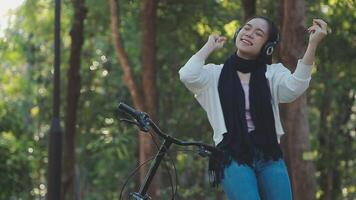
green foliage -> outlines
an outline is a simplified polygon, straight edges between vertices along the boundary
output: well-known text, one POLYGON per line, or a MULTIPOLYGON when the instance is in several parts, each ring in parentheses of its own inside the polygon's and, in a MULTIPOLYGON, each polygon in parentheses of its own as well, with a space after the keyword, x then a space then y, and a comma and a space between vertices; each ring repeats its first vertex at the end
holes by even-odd
MULTIPOLYGON (((0 90, 0 161, 0 182, 1 188, 0 199, 19 199, 21 198, 28 199, 35 190, 33 177, 36 173, 35 171, 38 166, 34 165, 33 162, 38 154, 37 149, 34 145, 30 134, 32 126, 30 114, 31 115, 29 106, 32 102, 32 98, 28 99, 25 95, 31 92, 31 88, 28 84, 28 82, 24 76, 27 70, 18 68, 11 68, 10 66, 15 63, 21 66, 22 62, 19 58, 16 63, 12 58, 17 60, 17 56, 13 56, 10 49, 5 56, 9 55, 10 59, 4 60, 3 65, 0 66, 0 83, 1 81, 0 90)), ((0 48, 4 48, 4 43, 3 42, 0 48)))
POLYGON ((32 189, 32 181, 30 176, 32 168, 31 168, 30 164, 33 157, 31 154, 33 152, 33 148, 30 148, 29 142, 25 142, 24 138, 16 138, 12 132, 7 132, 1 131, 0 140, 0 184, 2 187, 2 191, 0 194, 0 199, 22 198, 26 198, 30 197, 30 193, 32 189))
MULTIPOLYGON (((7 30, 4 38, 0 38, 0 72, 0 180, 1 190, 0 199, 42 199, 46 191, 47 167, 47 142, 51 119, 53 68, 53 32, 54 6, 52 1, 42 0, 38 1, 25 1, 7 30)), ((129 174, 137 166, 137 129, 120 123, 118 119, 124 116, 116 111, 119 102, 131 103, 131 99, 122 79, 122 71, 116 57, 111 36, 109 5, 100 1, 86 0, 88 14, 85 23, 85 34, 81 70, 81 92, 78 115, 76 147, 76 165, 78 185, 82 199, 118 199, 119 192, 129 174)), ((352 1, 322 0, 307 1, 306 23, 310 24, 312 18, 319 17, 327 20, 332 31, 318 50, 316 66, 308 96, 311 129, 312 155, 305 155, 310 159, 314 159, 318 170, 316 175, 319 185, 318 198, 322 199, 326 193, 325 178, 331 173, 335 174, 334 194, 333 199, 355 199, 356 191, 354 184, 356 174, 354 153, 356 148, 355 139, 355 99, 356 71, 352 68, 356 65, 355 54, 355 10, 348 9, 356 6, 352 1)), ((178 70, 206 41, 209 34, 214 33, 225 35, 231 39, 236 28, 241 24, 242 12, 239 2, 228 0, 200 0, 196 1, 182 0, 160 0, 158 6, 157 31, 157 82, 159 90, 159 112, 158 125, 169 134, 184 140, 197 140, 212 144, 212 131, 205 114, 190 92, 183 86, 178 77, 178 70)), ((184 149, 173 146, 170 158, 174 161, 178 176, 179 199, 213 199, 215 190, 210 188, 207 172, 207 160, 198 156, 189 149, 184 149)), ((142 5, 141 1, 120 1, 120 14, 122 22, 122 35, 137 81, 140 75, 142 24, 141 15, 142 5)), ((62 5, 61 30, 62 42, 61 73, 61 102, 65 102, 70 41, 69 33, 72 21, 73 9, 70 1, 64 1, 62 5)), ((278 22, 278 1, 261 1, 257 5, 257 14, 267 14, 278 22)), ((166 161, 170 174, 162 167, 163 177, 161 191, 164 199, 169 199, 171 194, 169 175, 175 175, 172 164, 168 157, 166 161)), ((213 54, 207 62, 222 63, 226 55, 234 50, 232 42, 228 42, 227 47, 213 54)), ((133 176, 125 191, 135 191, 137 176, 133 176)), ((61 120, 63 118, 66 105, 61 103, 61 120)))
POLYGON ((307 7, 310 9, 310 17, 308 20, 309 24, 311 20, 317 16, 326 20, 330 28, 330 32, 326 39, 318 50, 317 69, 313 79, 310 91, 309 99, 311 110, 311 131, 313 138, 314 148, 318 152, 317 165, 317 173, 319 188, 317 195, 318 199, 324 199, 327 194, 332 199, 354 199, 356 196, 356 189, 354 186, 354 182, 356 175, 356 168, 354 154, 356 150, 355 137, 355 104, 356 92, 355 88, 356 82, 356 72, 353 68, 356 63, 355 55, 356 49, 355 27, 347 25, 356 23, 354 9, 348 9, 356 6, 355 2, 347 1, 321 1, 320 4, 312 4, 307 7))

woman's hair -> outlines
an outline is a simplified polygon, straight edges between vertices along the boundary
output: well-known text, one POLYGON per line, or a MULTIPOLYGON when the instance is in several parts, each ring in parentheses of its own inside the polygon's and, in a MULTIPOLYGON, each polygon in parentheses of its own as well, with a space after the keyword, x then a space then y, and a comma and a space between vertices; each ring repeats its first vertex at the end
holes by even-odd
POLYGON ((246 23, 252 19, 258 18, 266 21, 268 25, 268 38, 266 42, 263 46, 261 50, 259 58, 263 63, 270 64, 272 63, 272 54, 268 55, 266 52, 266 51, 268 47, 272 47, 275 48, 275 47, 278 43, 280 40, 280 36, 279 31, 277 27, 274 22, 270 19, 266 17, 262 16, 253 16, 246 21, 246 23))

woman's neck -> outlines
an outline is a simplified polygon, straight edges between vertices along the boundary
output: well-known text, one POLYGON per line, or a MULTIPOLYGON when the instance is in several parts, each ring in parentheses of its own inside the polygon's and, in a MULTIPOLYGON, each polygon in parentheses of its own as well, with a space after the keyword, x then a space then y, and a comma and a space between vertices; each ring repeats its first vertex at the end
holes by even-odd
POLYGON ((236 54, 237 56, 243 59, 248 60, 253 60, 257 59, 257 56, 253 56, 246 54, 245 54, 237 49, 236 54))

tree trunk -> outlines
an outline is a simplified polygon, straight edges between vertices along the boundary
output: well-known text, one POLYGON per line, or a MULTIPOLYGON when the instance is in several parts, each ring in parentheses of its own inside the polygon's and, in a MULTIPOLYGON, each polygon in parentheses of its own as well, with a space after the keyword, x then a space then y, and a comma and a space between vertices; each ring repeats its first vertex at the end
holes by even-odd
MULTIPOLYGON (((117 0, 110 0, 111 14, 111 24, 112 34, 118 59, 121 66, 124 72, 123 78, 128 88, 134 103, 134 107, 140 110, 147 112, 153 120, 157 120, 157 99, 156 74, 155 63, 156 49, 155 45, 156 31, 155 23, 156 19, 157 1, 153 0, 145 0, 143 6, 142 27, 143 31, 142 60, 142 83, 143 95, 140 94, 138 87, 134 80, 132 72, 132 68, 129 63, 129 57, 124 47, 120 33, 120 15, 118 9, 119 5, 117 0)), ((155 147, 150 136, 142 133, 138 135, 138 142, 139 162, 142 163, 152 157, 155 152, 155 147)), ((154 199, 160 199, 160 171, 158 171, 149 188, 149 195, 154 199)), ((149 167, 146 165, 140 168, 140 184, 142 184, 146 175, 149 167)))
POLYGON ((245 22, 250 18, 256 15, 256 0, 242 0, 242 6, 244 15, 243 16, 243 22, 245 22))
MULTIPOLYGON (((142 89, 144 96, 144 101, 146 110, 149 114, 151 118, 155 121, 157 120, 158 107, 157 100, 156 71, 156 47, 155 43, 156 35, 156 22, 157 0, 144 0, 143 3, 142 29, 143 33, 143 37, 142 39, 143 43, 141 55, 142 55, 142 71, 141 75, 142 81, 142 89)), ((139 150, 140 162, 142 163, 153 155, 155 147, 150 136, 146 134, 141 134, 139 138, 140 143, 139 150)), ((154 178, 150 187, 149 193, 153 199, 158 199, 160 196, 160 175, 161 173, 159 168, 154 178)), ((145 165, 140 172, 140 182, 142 185, 149 166, 145 165)))
POLYGON ((126 85, 128 88, 133 101, 133 103, 136 109, 141 110, 145 110, 144 108, 142 96, 140 94, 136 84, 134 80, 131 68, 129 61, 129 58, 124 48, 121 36, 119 31, 120 29, 120 15, 118 9, 118 0, 110 0, 111 18, 111 22, 112 36, 117 57, 120 64, 122 68, 124 73, 123 76, 123 80, 126 85))
MULTIPOLYGON (((307 105, 306 98, 306 94, 303 94, 295 101, 289 104, 281 104, 281 114, 286 134, 282 142, 287 164, 289 169, 294 199, 299 200, 309 199, 307 200, 316 199, 315 190, 316 192, 315 171, 313 162, 303 159, 303 154, 310 151, 309 137, 309 129, 307 105)), ((295 70, 297 59, 302 57, 305 47, 304 42, 305 28, 304 24, 305 6, 303 0, 284 0, 283 10, 282 37, 281 47, 279 53, 281 60, 291 71, 295 70)))
POLYGON ((75 191, 79 191, 75 184, 76 173, 75 172, 75 148, 77 116, 78 104, 80 93, 80 64, 81 54, 83 43, 84 22, 86 15, 86 9, 84 5, 84 0, 73 0, 74 16, 74 21, 70 32, 71 40, 72 40, 70 52, 69 66, 68 75, 67 73, 68 80, 67 95, 66 99, 67 103, 65 123, 63 157, 63 165, 62 188, 62 199, 71 200, 78 199, 78 195, 75 191))

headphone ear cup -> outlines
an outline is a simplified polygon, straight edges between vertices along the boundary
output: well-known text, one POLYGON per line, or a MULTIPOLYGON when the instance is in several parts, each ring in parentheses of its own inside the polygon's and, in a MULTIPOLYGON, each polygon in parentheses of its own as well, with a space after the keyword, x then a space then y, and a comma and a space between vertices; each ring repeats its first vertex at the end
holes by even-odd
POLYGON ((271 56, 273 54, 275 46, 277 45, 280 39, 280 36, 278 32, 275 40, 276 41, 271 42, 267 42, 263 48, 263 49, 262 53, 267 56, 271 56))
POLYGON ((238 28, 235 33, 233 39, 233 43, 236 44, 236 40, 237 36, 241 29, 242 28, 238 28))
POLYGON ((274 51, 274 47, 275 47, 277 43, 275 42, 268 42, 263 48, 263 49, 262 53, 267 56, 268 56, 272 55, 274 51))

